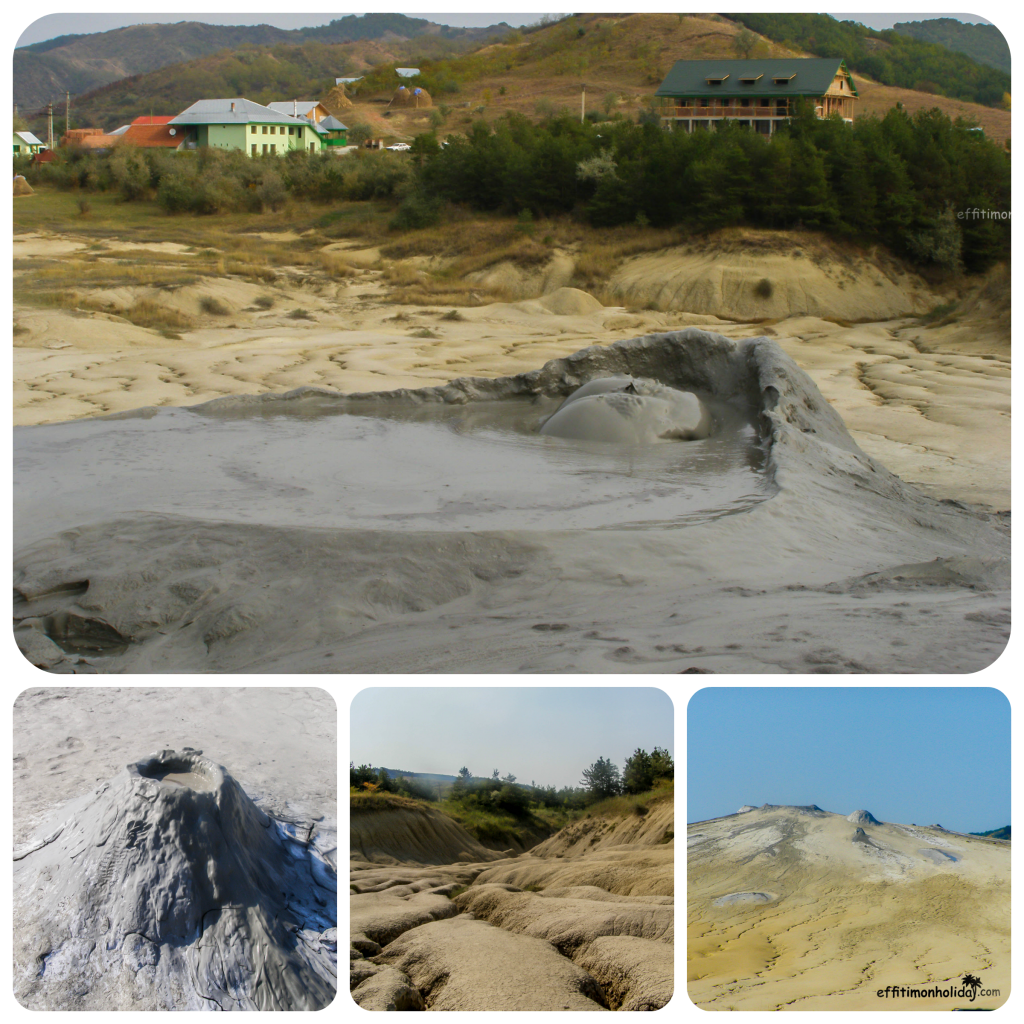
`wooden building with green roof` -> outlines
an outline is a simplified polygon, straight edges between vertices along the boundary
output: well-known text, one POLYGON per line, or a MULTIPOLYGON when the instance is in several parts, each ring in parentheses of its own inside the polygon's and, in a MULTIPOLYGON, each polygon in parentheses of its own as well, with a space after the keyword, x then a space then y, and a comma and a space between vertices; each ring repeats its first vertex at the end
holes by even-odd
POLYGON ((688 131, 710 128, 723 119, 735 120, 769 136, 789 117, 795 99, 804 98, 813 102, 816 114, 822 118, 837 114, 852 124, 857 90, 843 60, 831 58, 773 58, 769 59, 681 60, 675 63, 654 96, 663 127, 688 131))

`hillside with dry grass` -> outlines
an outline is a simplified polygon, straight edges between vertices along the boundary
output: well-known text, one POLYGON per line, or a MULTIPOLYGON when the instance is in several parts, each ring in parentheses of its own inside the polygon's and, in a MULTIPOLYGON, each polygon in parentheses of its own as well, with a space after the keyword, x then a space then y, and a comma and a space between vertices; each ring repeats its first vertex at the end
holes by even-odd
MULTIPOLYGON (((333 86, 334 75, 365 76, 352 95, 353 105, 337 112, 348 126, 363 125, 387 141, 407 141, 434 127, 442 134, 463 132, 475 121, 493 122, 511 111, 537 119, 561 110, 633 117, 649 107, 655 91, 676 59, 735 58, 734 40, 744 26, 718 14, 581 14, 528 31, 510 32, 503 40, 460 54, 435 36, 325 44, 281 45, 239 53, 228 50, 113 84, 76 100, 77 124, 98 124, 110 130, 138 113, 177 114, 199 96, 242 94, 259 103, 293 96, 324 97, 333 86), (424 84, 433 97, 433 106, 416 110, 396 108, 390 102, 399 81, 391 69, 397 64, 422 67, 424 84)), ((974 119, 992 139, 1002 144, 1011 135, 1009 111, 902 88, 881 85, 860 74, 854 75, 861 96, 857 114, 880 114, 898 102, 911 112, 937 107, 950 116, 974 119)), ((815 56, 762 38, 759 51, 768 57, 815 56)))

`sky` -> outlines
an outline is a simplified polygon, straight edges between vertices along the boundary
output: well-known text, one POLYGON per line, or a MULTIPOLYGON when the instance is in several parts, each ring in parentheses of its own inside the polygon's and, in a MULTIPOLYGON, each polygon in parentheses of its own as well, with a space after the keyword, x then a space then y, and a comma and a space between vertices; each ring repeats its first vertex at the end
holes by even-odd
POLYGON ((646 687, 376 687, 360 691, 351 704, 351 761, 413 772, 455 775, 464 765, 476 776, 489 776, 496 767, 502 776, 512 773, 519 782, 561 787, 581 785, 582 771, 604 756, 620 768, 638 746, 649 752, 657 745, 674 754, 672 701, 661 689, 646 687))
MULTIPOLYGON (((92 5, 44 0, 42 4, 34 4, 31 13, 11 18, 13 33, 23 29, 16 45, 22 46, 63 35, 107 31, 114 28, 146 22, 200 21, 211 24, 247 25, 268 24, 287 29, 322 25, 353 12, 324 11, 319 13, 279 13, 280 5, 262 4, 258 0, 242 5, 246 10, 232 11, 232 2, 211 4, 211 9, 205 12, 194 2, 188 5, 191 9, 168 13, 130 12, 130 5, 107 1, 102 5, 108 12, 119 7, 126 8, 123 13, 87 13, 75 9, 92 5), (58 9, 31 20, 32 15, 51 6, 58 9)), ((433 13, 402 7, 402 13, 447 25, 480 27, 505 22, 513 26, 536 23, 546 12, 525 9, 518 12, 474 13, 480 7, 468 4, 465 12, 433 13)), ((839 20, 852 19, 876 29, 889 28, 897 21, 911 21, 942 17, 953 17, 966 22, 985 22, 986 18, 972 14, 926 13, 917 12, 904 14, 873 13, 833 14, 839 20)), ((658 10, 661 5, 651 4, 644 9, 658 10)), ((303 5, 315 9, 317 3, 303 5)), ((390 6, 379 10, 394 10, 390 6)))
POLYGON ((705 688, 694 694, 687 707, 687 822, 694 822, 733 813, 746 804, 819 805, 823 810, 845 814, 864 808, 880 820, 906 824, 939 824, 954 831, 982 832, 1010 824, 1010 704, 1000 691, 985 687, 758 687, 705 688))

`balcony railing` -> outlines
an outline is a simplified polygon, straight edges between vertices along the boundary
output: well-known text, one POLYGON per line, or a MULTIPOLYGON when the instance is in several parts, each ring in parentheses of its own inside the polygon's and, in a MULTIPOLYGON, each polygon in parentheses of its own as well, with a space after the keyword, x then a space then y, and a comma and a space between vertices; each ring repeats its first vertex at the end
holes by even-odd
POLYGON ((745 107, 716 105, 712 106, 670 106, 666 105, 659 108, 660 117, 697 119, 719 117, 734 117, 744 119, 760 119, 772 117, 791 117, 791 111, 785 107, 769 106, 745 107))

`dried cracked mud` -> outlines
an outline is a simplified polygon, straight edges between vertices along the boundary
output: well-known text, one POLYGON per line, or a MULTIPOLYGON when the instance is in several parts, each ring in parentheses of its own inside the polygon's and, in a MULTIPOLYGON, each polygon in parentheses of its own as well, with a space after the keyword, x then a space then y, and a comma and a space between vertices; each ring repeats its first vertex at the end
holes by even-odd
POLYGON ((449 819, 431 809, 353 816, 351 838, 350 920, 351 996, 366 1010, 657 1010, 668 1004, 673 994, 674 899, 673 894, 673 811, 670 803, 618 822, 587 820, 571 825, 520 856, 489 850, 449 819))

